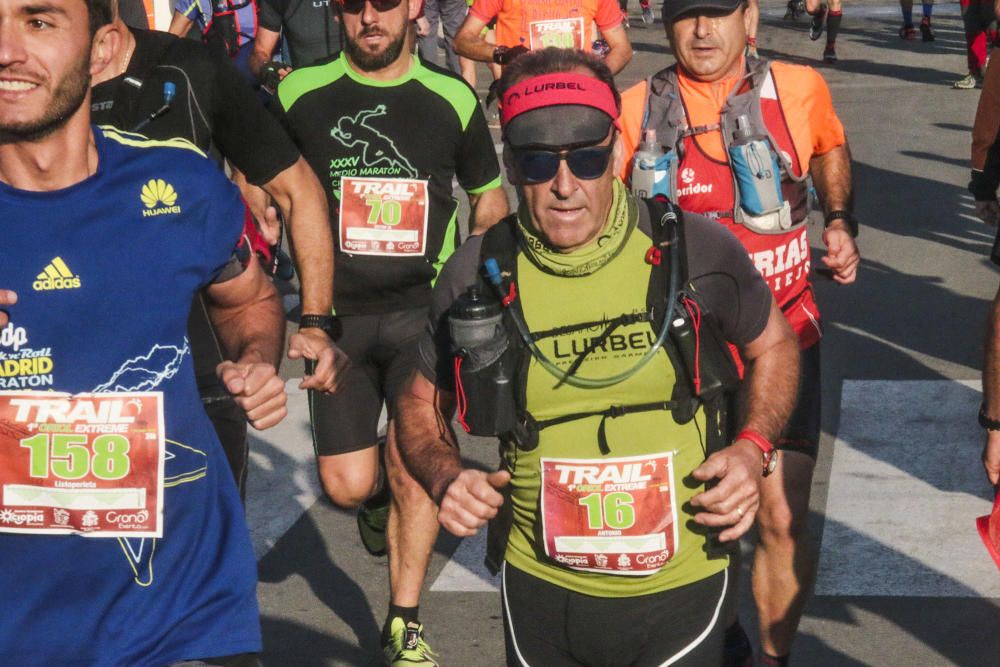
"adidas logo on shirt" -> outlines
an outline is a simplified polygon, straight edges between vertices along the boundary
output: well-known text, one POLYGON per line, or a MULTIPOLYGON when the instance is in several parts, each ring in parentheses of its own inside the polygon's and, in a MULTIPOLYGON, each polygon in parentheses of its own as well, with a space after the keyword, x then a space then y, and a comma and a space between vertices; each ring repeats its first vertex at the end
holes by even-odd
POLYGON ((75 276, 63 260, 59 257, 54 257, 31 285, 35 291, 41 291, 75 289, 81 287, 81 280, 79 276, 75 276))

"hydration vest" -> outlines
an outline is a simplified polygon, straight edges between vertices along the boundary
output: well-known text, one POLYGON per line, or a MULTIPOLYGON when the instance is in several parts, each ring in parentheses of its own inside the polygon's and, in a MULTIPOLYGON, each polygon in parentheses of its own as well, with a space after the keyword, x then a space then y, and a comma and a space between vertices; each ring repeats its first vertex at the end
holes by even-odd
POLYGON ((647 79, 643 134, 649 129, 656 130, 656 141, 667 154, 675 157, 669 161, 668 179, 657 193, 663 194, 686 210, 719 219, 733 219, 736 223, 747 225, 758 233, 784 233, 805 224, 809 209, 807 177, 798 157, 777 93, 769 62, 765 59, 747 60, 747 70, 742 80, 734 87, 721 111, 720 123, 691 127, 680 93, 676 65, 666 69, 647 79), (779 214, 781 223, 771 225, 773 232, 766 231, 754 223, 741 207, 739 186, 736 175, 728 163, 720 163, 704 154, 694 144, 694 138, 702 134, 719 130, 728 156, 740 117, 749 118, 751 135, 767 139, 772 154, 780 168, 780 189, 785 204, 779 214), (706 185, 684 183, 685 162, 692 159, 706 161, 729 172, 724 184, 717 179, 707 179, 706 185), (697 195, 698 202, 694 205, 684 200, 691 195, 697 195))
MULTIPOLYGON (((672 204, 647 202, 651 245, 645 256, 649 273, 644 312, 606 313, 598 321, 572 322, 542 331, 528 330, 519 290, 517 262, 520 254, 516 216, 510 216, 485 232, 480 252, 482 269, 477 288, 482 294, 494 294, 504 305, 502 324, 506 346, 491 355, 492 363, 476 371, 461 367, 466 351, 456 351, 456 391, 460 423, 472 434, 499 436, 508 470, 518 453, 536 450, 542 430, 588 418, 600 418, 594 435, 601 457, 616 453, 606 434, 608 420, 642 412, 669 411, 676 424, 689 424, 699 413, 703 414, 705 456, 729 444, 729 399, 739 379, 731 356, 709 313, 688 281, 682 222, 672 204), (662 349, 655 354, 665 354, 673 371, 674 385, 667 395, 642 397, 638 400, 621 400, 625 380, 591 391, 584 397, 569 390, 567 394, 575 397, 564 412, 537 417, 528 401, 528 374, 532 359, 539 359, 533 345, 550 337, 574 335, 583 349, 573 348, 574 358, 565 373, 572 377, 587 357, 600 351, 622 326, 632 326, 631 335, 643 338, 644 347, 651 348, 654 339, 662 339, 662 349), (495 372, 498 364, 510 381, 503 386, 510 396, 489 396, 488 373, 495 372), (473 419, 477 402, 486 402, 478 414, 488 420, 496 414, 510 414, 513 419, 483 424, 473 419), (649 334, 636 333, 635 324, 647 323, 649 334), (501 407, 509 401, 513 408, 501 407)), ((495 571, 503 560, 511 516, 501 516, 491 524, 488 539, 487 567, 495 571)), ((631 367, 638 353, 622 360, 622 367, 631 367)), ((648 219, 640 212, 639 234, 648 219)), ((551 379, 558 389, 566 380, 551 379)), ((542 367, 532 372, 546 374, 542 367)))

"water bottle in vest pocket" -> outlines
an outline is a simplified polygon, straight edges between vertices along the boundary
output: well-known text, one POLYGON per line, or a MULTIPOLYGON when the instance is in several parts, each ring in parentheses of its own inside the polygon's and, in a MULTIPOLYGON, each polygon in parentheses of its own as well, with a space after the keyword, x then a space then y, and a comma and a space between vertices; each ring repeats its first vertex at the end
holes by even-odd
POLYGON ((464 429, 473 435, 496 436, 514 430, 516 422, 513 377, 516 360, 502 321, 503 314, 500 302, 472 287, 458 298, 449 311, 448 322, 454 349, 456 393, 459 420, 464 429))
MULTIPOLYGON (((753 137, 749 117, 741 114, 737 119, 733 140, 728 149, 730 164, 736 184, 740 211, 736 212, 743 223, 753 227, 760 226, 763 230, 776 231, 781 229, 781 213, 783 208, 788 209, 781 194, 781 173, 779 164, 770 147, 768 139, 753 137)), ((787 220, 790 227, 790 210, 787 210, 787 220)))
POLYGON ((633 157, 633 166, 630 184, 632 193, 639 198, 648 199, 661 195, 672 201, 676 201, 676 175, 678 162, 676 154, 673 150, 665 150, 656 142, 656 129, 646 129, 643 140, 633 157))

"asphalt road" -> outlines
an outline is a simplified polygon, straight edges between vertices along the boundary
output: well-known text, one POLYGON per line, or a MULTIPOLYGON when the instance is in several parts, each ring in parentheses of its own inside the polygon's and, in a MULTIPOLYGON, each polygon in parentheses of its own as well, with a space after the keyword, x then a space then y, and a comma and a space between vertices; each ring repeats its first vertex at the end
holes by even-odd
MULTIPOLYGON (((979 92, 951 90, 950 83, 965 73, 964 44, 957 4, 936 6, 936 42, 902 42, 895 33, 901 23, 896 6, 848 3, 838 44, 839 64, 827 67, 818 62, 823 42, 808 41, 806 20, 782 22, 783 6, 766 2, 758 41, 763 55, 817 66, 827 79, 851 144, 863 260, 857 284, 843 288, 817 277, 817 289, 826 324, 823 352, 823 434, 809 520, 821 559, 816 593, 807 609, 794 650, 795 665, 1000 665, 1000 577, 974 534, 973 517, 987 508, 991 494, 977 463, 982 436, 975 424, 984 319, 998 279, 987 259, 993 234, 972 216, 972 203, 967 191, 970 132, 979 92)), ((260 598, 267 665, 375 665, 388 594, 385 559, 368 557, 360 545, 353 516, 318 498, 302 395, 295 393, 292 418, 280 430, 255 439, 248 515, 260 556, 260 598)), ((477 565, 479 545, 443 535, 437 544, 420 611, 430 641, 444 665, 501 665, 504 661, 499 596, 477 565)), ((671 62, 660 22, 646 28, 635 16, 630 34, 637 54, 617 80, 624 88, 671 62)), ((495 448, 486 441, 464 442, 464 455, 486 467, 495 464, 495 448)), ((747 627, 753 627, 753 602, 745 594, 741 612, 747 627)), ((818 264, 821 224, 812 227, 814 266, 818 264)), ((300 371, 291 363, 282 372, 291 379, 300 371)))

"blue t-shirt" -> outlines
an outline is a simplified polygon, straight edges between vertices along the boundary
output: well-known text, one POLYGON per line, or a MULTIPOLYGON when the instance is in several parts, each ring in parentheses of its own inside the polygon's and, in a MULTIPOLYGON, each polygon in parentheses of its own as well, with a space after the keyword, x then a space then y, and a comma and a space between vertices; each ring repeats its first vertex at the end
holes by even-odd
POLYGON ((192 298, 227 262, 240 235, 245 213, 238 191, 209 160, 184 141, 150 142, 136 135, 94 127, 99 164, 95 175, 67 189, 29 193, 0 184, 0 286, 18 292, 18 303, 9 308, 12 335, 0 336, 0 354, 4 360, 47 356, 49 363, 6 364, 7 374, 0 374, 0 388, 66 392, 163 391, 166 445, 163 537, 158 539, 0 533, 0 590, 3 611, 0 626, 0 665, 161 665, 185 659, 259 651, 261 646, 256 593, 256 566, 241 505, 223 451, 198 398, 185 326, 192 298))

